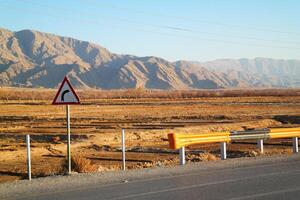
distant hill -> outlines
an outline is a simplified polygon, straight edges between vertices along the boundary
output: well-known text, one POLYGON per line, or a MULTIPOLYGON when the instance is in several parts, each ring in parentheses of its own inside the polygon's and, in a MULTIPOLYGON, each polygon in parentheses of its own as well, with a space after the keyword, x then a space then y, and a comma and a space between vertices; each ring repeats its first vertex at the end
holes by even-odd
POLYGON ((232 59, 221 59, 204 63, 198 63, 198 65, 205 67, 210 70, 218 71, 219 72, 223 72, 229 75, 239 79, 244 79, 252 85, 258 84, 249 79, 250 77, 244 76, 247 74, 254 76, 259 82, 264 84, 270 87, 300 87, 300 60, 282 60, 266 58, 256 58, 254 59, 240 59, 236 60, 232 59))
POLYGON ((209 89, 243 87, 300 87, 300 82, 299 78, 300 72, 300 61, 296 60, 280 60, 261 58, 251 60, 247 59, 235 60, 231 59, 217 60, 205 63, 184 61, 170 62, 161 58, 155 57, 139 57, 131 55, 120 55, 112 53, 100 46, 92 43, 71 38, 58 36, 51 34, 29 30, 25 30, 14 32, 4 29, 0 29, 0 86, 7 86, 34 87, 56 88, 66 74, 69 78, 74 86, 82 88, 121 89, 127 88, 170 89, 209 89))

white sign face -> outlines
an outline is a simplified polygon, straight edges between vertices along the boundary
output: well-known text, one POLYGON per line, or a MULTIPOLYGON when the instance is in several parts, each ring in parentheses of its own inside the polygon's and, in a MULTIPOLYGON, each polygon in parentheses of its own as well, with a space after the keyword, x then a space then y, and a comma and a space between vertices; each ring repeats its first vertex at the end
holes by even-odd
POLYGON ((67 77, 65 77, 54 99, 52 103, 52 104, 56 105, 60 105, 65 104, 65 105, 70 104, 80 104, 80 102, 79 98, 75 92, 75 91, 72 87, 67 77))

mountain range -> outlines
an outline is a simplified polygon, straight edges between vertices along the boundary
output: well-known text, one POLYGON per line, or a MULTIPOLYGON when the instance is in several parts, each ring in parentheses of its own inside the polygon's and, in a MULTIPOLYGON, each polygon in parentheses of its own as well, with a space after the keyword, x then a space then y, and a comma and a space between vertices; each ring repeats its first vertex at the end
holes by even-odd
POLYGON ((300 87, 300 60, 283 60, 267 58, 243 59, 222 59, 206 62, 182 61, 170 62, 162 58, 150 56, 144 57, 139 57, 131 55, 123 55, 111 53, 110 51, 96 44, 67 37, 63 37, 47 33, 29 30, 23 30, 15 32, 0 28, 0 86, 56 88, 66 75, 75 87, 84 88, 117 89, 136 88, 159 89, 165 90, 174 89, 207 89, 230 88, 300 87))

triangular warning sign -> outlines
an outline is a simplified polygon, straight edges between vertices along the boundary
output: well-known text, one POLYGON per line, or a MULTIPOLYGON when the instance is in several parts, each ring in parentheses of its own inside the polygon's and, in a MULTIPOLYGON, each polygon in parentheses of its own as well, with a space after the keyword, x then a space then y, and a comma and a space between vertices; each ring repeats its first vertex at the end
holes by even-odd
POLYGON ((59 89, 52 103, 54 105, 59 105, 76 104, 80 104, 80 102, 79 98, 75 92, 75 91, 72 87, 67 77, 65 77, 61 84, 59 89))

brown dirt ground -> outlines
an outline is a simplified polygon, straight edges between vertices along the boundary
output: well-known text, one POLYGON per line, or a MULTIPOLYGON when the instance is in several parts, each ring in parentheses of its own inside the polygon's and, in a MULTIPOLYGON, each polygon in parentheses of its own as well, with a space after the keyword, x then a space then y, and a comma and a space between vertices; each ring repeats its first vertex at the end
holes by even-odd
MULTIPOLYGON (((171 132, 186 133, 203 133, 212 131, 241 130, 245 127, 249 128, 284 127, 297 126, 300 122, 300 97, 229 97, 182 99, 112 99, 84 101, 82 105, 71 106, 72 155, 80 154, 91 160, 93 164, 102 166, 101 170, 121 170, 121 128, 126 128, 127 169, 171 165, 177 165, 178 157, 175 152, 168 149, 167 134, 171 132)), ((66 154, 65 106, 54 106, 45 101, 10 101, 0 101, 0 182, 26 178, 26 163, 25 134, 30 134, 32 141, 32 169, 34 177, 51 175, 61 173, 61 167, 66 154)), ((187 162, 194 162, 203 161, 203 153, 210 153, 218 160, 220 156, 219 144, 208 144, 206 145, 197 145, 188 147, 187 162)), ((255 141, 245 141, 228 145, 228 158, 247 156, 258 156, 255 141)), ((276 154, 291 154, 291 140, 277 140, 275 141, 267 141, 265 147, 265 154, 269 155, 276 154)))

